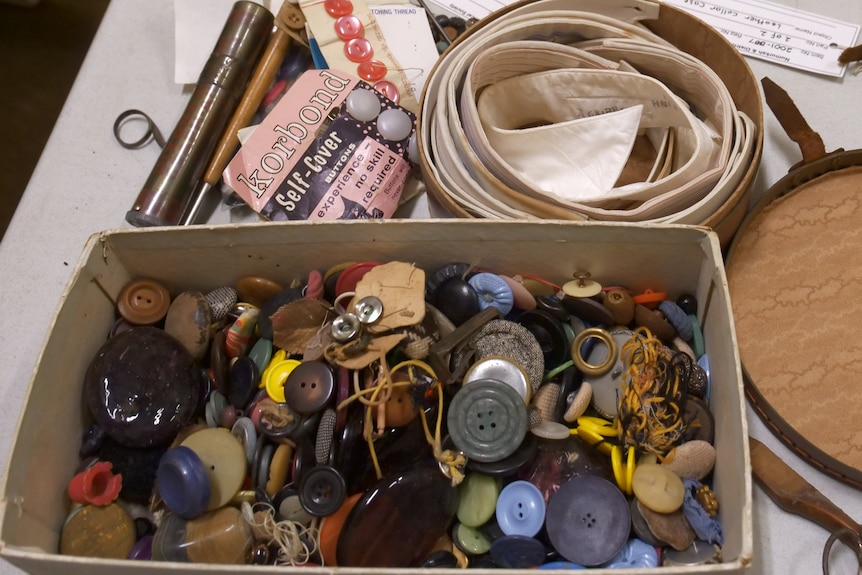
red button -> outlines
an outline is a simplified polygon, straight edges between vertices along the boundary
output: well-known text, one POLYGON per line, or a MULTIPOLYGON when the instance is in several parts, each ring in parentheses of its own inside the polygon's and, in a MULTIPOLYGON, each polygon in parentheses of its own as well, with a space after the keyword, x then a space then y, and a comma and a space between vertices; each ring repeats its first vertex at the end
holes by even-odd
POLYGON ((370 41, 365 38, 355 38, 345 43, 344 50, 346 57, 353 62, 360 63, 371 59, 374 53, 373 47, 370 41))
POLYGON ((353 6, 351 0, 324 0, 324 8, 329 15, 335 18, 348 15, 353 12, 353 6))
POLYGON ((342 40, 347 41, 356 38, 362 37, 364 33, 364 27, 361 21, 357 16, 350 14, 337 19, 334 26, 337 36, 342 40))
POLYGON ((369 60, 359 64, 357 68, 358 75, 364 80, 373 83, 383 79, 386 75, 388 71, 387 66, 382 62, 378 60, 369 60))

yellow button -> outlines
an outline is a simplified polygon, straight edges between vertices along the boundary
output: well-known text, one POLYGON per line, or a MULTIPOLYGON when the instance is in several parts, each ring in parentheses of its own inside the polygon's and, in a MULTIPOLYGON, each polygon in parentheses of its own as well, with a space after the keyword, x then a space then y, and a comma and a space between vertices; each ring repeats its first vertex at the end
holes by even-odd
POLYGON ((267 393, 272 400, 278 403, 285 403, 285 397, 284 386, 289 374, 302 363, 298 360, 292 359, 285 359, 273 365, 266 370, 264 383, 267 393))
POLYGON ((681 479, 672 471, 658 464, 642 464, 635 469, 632 479, 632 487, 634 494, 643 505, 652 510, 659 513, 672 513, 681 507, 685 496, 685 488, 681 479))
POLYGON ((210 482, 211 494, 208 510, 213 510, 224 506, 239 492, 246 478, 247 462, 244 446, 225 428, 208 428, 194 433, 184 440, 181 444, 195 452, 203 463, 210 482))

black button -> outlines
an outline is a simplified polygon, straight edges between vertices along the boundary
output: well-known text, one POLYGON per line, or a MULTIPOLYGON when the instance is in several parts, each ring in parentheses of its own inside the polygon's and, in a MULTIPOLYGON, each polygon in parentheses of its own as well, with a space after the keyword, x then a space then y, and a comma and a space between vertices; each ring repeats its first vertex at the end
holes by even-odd
POLYGON ((527 329, 535 338, 538 342, 544 358, 544 364, 549 370, 559 366, 569 359, 569 344, 566 332, 561 321, 553 313, 540 309, 522 312, 517 322, 527 329))
POLYGON ((523 569, 529 569, 537 567, 544 562, 546 554, 544 545, 535 538, 518 535, 507 535, 496 540, 491 544, 490 555, 495 564, 502 568, 523 569))
POLYGON ((308 471, 301 479, 299 493, 300 501, 304 509, 316 517, 325 517, 337 511, 343 502, 346 494, 346 486, 343 476, 335 469, 328 466, 317 466, 308 471))
POLYGON ((329 403, 335 393, 335 384, 334 375, 330 367, 322 361, 305 361, 291 371, 286 380, 284 386, 285 400, 292 409, 301 414, 310 414, 321 410, 329 403))

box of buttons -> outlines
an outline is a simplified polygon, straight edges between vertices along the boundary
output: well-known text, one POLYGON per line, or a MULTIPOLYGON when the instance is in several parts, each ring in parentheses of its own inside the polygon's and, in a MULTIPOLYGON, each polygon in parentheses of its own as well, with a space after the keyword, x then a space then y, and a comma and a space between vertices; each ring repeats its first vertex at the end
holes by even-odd
POLYGON ((718 236, 704 227, 555 221, 380 220, 106 231, 90 238, 56 313, 33 376, 7 469, 0 504, 0 556, 29 573, 250 572, 270 564, 285 572, 378 573, 457 568, 529 570, 606 569, 632 574, 647 566, 677 572, 743 573, 752 560, 752 509, 749 455, 741 370, 718 236))

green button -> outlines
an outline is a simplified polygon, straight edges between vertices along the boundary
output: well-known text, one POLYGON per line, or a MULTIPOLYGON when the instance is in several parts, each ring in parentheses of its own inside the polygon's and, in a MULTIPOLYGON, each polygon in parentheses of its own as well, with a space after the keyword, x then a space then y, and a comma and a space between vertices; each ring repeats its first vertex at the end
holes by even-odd
POLYGON ((467 526, 463 524, 457 524, 453 532, 453 538, 456 545, 464 552, 471 555, 480 555, 488 552, 491 546, 491 542, 482 532, 475 528, 467 526))
POLYGON ((479 527, 486 523, 494 514, 500 490, 499 482, 496 478, 478 473, 469 473, 459 487, 459 503, 457 513, 458 520, 464 525, 470 527, 479 527))

